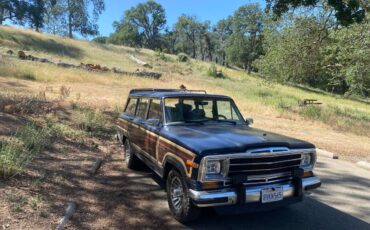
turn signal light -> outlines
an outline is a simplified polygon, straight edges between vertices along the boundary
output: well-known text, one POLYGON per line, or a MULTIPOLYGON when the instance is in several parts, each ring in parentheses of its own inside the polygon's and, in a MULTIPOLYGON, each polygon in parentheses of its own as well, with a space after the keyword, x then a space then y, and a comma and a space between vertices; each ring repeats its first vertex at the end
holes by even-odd
POLYGON ((200 166, 192 161, 188 160, 186 162, 186 166, 188 166, 193 168, 197 168, 200 166))

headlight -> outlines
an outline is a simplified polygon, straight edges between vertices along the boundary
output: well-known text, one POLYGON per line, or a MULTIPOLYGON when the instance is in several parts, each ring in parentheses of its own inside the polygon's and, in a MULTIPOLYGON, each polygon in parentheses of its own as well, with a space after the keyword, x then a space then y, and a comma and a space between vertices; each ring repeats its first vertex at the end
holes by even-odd
POLYGON ((209 175, 210 174, 219 174, 221 171, 221 162, 219 161, 208 161, 206 165, 205 172, 205 174, 209 175))
POLYGON ((225 180, 228 172, 229 166, 229 160, 227 159, 208 158, 206 156, 202 161, 202 163, 200 167, 199 177, 200 181, 221 181, 225 180))
POLYGON ((309 153, 305 154, 302 154, 301 166, 309 166, 311 163, 311 154, 309 153))
POLYGON ((316 161, 316 153, 314 152, 311 152, 307 153, 302 153, 302 157, 300 166, 307 171, 310 170, 312 170, 316 161))

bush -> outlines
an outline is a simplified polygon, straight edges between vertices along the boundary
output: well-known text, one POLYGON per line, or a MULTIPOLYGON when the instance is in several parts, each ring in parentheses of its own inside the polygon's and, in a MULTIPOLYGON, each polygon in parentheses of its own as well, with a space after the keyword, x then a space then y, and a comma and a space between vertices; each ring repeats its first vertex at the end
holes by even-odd
POLYGON ((183 53, 179 53, 178 56, 178 61, 181 62, 188 62, 189 60, 189 58, 187 54, 183 53))
POLYGON ((78 117, 78 121, 77 121, 81 129, 86 131, 89 132, 99 132, 104 130, 105 129, 105 125, 108 123, 106 117, 101 112, 88 108, 84 108, 86 109, 81 109, 81 110, 78 117))
POLYGON ((52 130, 53 130, 54 136, 62 138, 66 137, 71 138, 75 140, 82 140, 84 136, 85 138, 86 133, 85 132, 81 130, 75 129, 67 125, 65 125, 61 123, 48 120, 47 123, 48 128, 52 130))
POLYGON ((155 56, 161 60, 166 61, 166 62, 170 60, 169 59, 163 52, 159 51, 157 51, 155 55, 157 55, 155 56))
POLYGON ((36 80, 36 76, 35 78, 34 74, 30 73, 20 73, 20 74, 16 76, 19 78, 25 80, 29 80, 33 81, 36 80))
POLYGON ((39 127, 32 123, 30 123, 18 130, 17 134, 14 137, 0 140, 0 177, 4 178, 8 178, 18 173, 22 172, 29 163, 49 144, 50 136, 50 132, 47 128, 43 128, 39 127))
POLYGON ((51 135, 51 130, 50 130, 46 127, 38 127, 35 123, 31 123, 19 129, 16 135, 24 144, 24 145, 29 152, 33 154, 37 154, 42 151, 44 147, 45 147, 49 144, 49 140, 51 135))
POLYGON ((306 106, 306 108, 305 106, 301 112, 301 114, 305 117, 318 120, 321 118, 322 111, 321 107, 317 106, 306 106))
POLYGON ((92 41, 96 43, 102 44, 106 44, 108 39, 108 37, 103 36, 99 36, 95 38, 92 40, 92 41))
POLYGON ((32 157, 28 153, 22 142, 18 140, 13 138, 14 139, 4 140, 0 140, 0 178, 7 178, 13 175, 18 172, 22 171, 25 165, 28 164, 32 157))
POLYGON ((216 65, 212 64, 210 68, 209 68, 207 73, 209 77, 210 76, 216 78, 224 78, 226 77, 221 70, 217 70, 217 69, 216 65))

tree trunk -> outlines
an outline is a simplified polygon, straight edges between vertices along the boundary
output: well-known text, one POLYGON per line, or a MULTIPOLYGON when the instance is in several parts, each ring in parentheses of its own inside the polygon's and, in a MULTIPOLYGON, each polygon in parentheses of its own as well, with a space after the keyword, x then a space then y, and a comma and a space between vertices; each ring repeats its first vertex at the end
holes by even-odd
POLYGON ((68 34, 69 38, 73 38, 72 27, 72 18, 70 14, 69 13, 68 22, 68 34))
MULTIPOLYGON (((255 48, 256 38, 256 34, 254 31, 252 34, 251 32, 251 37, 249 42, 249 46, 248 49, 249 53, 253 53, 255 48)), ((252 70, 252 60, 253 62, 251 55, 249 55, 247 62, 247 67, 246 65, 248 73, 249 74, 250 74, 252 70)))
POLYGON ((71 5, 70 0, 68 0, 67 5, 68 3, 68 34, 69 38, 73 38, 73 33, 72 18, 71 5))
POLYGON ((3 25, 4 17, 4 9, 0 9, 0 25, 3 25))
POLYGON ((195 35, 193 32, 192 37, 192 58, 194 58, 195 60, 196 56, 196 42, 195 35))
POLYGON ((252 64, 251 66, 252 62, 253 61, 249 60, 247 62, 247 71, 249 75, 252 71, 252 64))

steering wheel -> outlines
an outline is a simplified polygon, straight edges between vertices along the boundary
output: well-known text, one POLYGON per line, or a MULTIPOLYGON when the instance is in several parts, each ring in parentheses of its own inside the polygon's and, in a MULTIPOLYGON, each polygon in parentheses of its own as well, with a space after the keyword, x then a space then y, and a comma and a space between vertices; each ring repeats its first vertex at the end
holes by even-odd
POLYGON ((222 119, 227 120, 227 117, 223 115, 219 114, 217 116, 218 120, 220 118, 224 118, 222 119))

